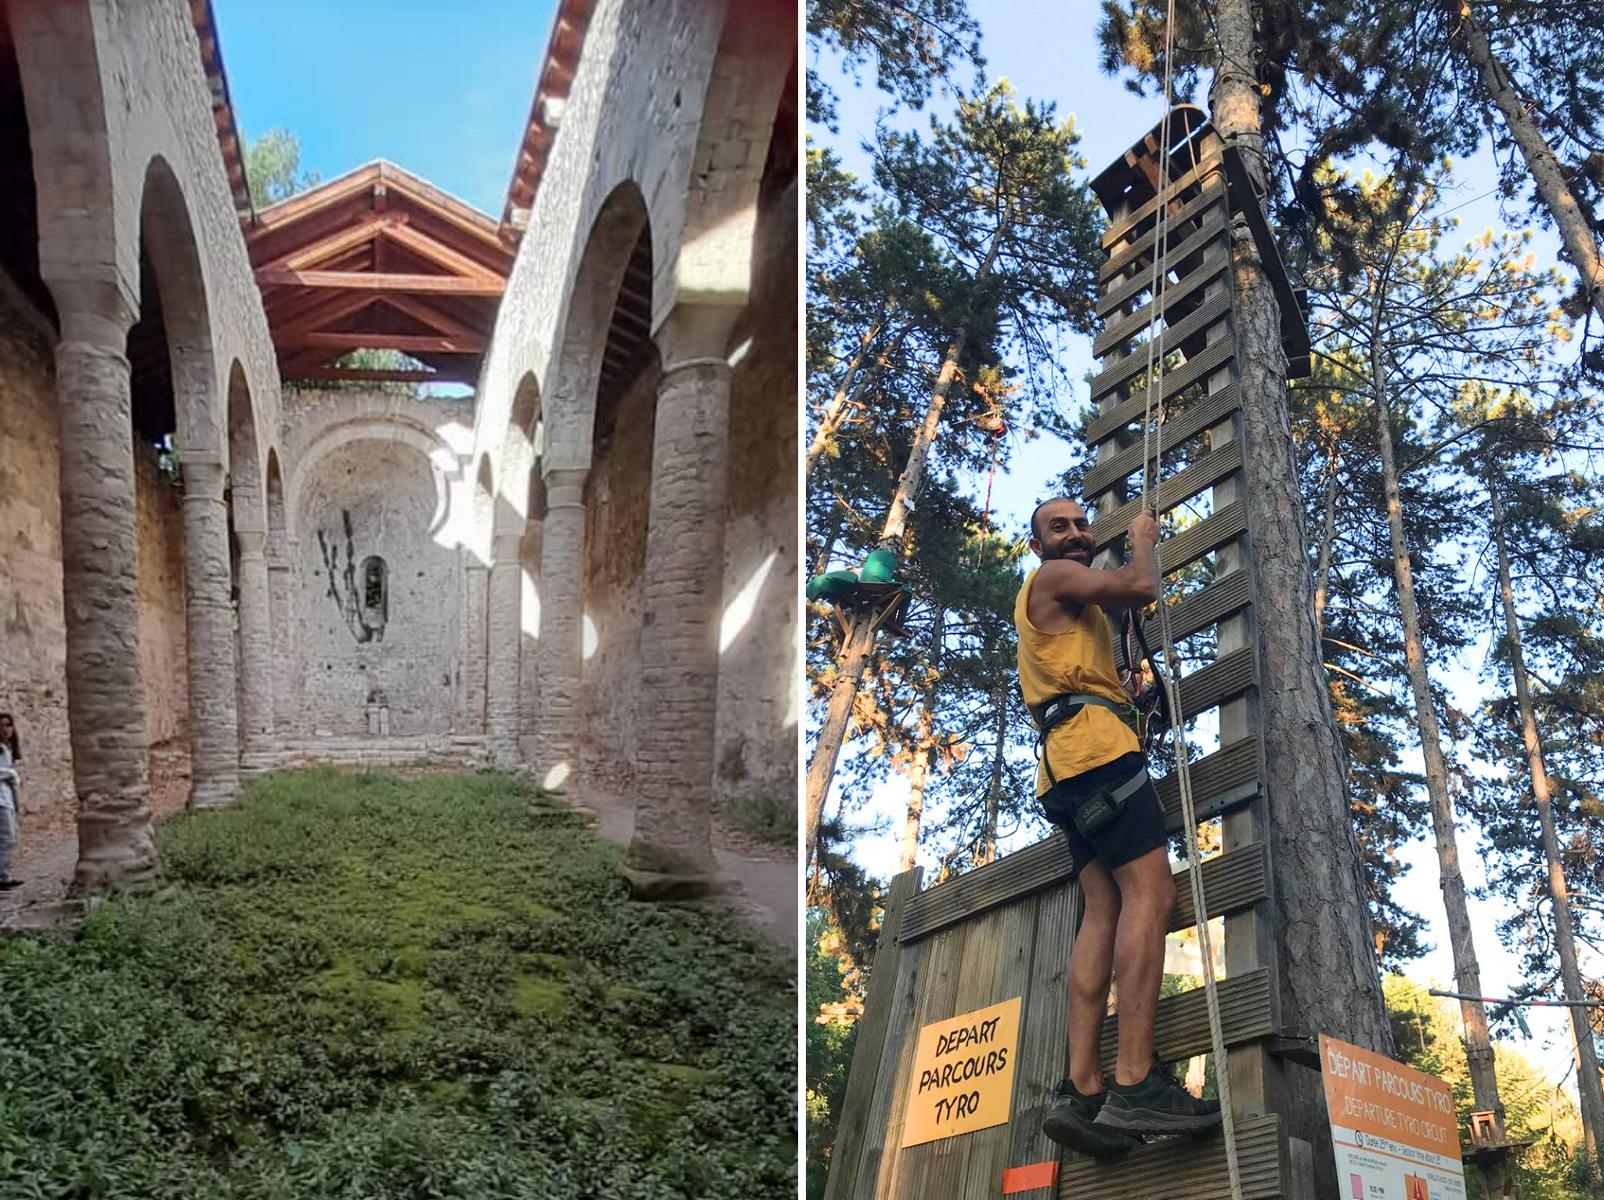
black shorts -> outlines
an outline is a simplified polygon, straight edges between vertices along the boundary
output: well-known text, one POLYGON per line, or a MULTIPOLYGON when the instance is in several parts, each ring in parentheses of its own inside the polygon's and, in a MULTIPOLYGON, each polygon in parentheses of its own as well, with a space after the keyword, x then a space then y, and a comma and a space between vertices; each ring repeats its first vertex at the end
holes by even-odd
POLYGON ((1131 779, 1146 766, 1143 754, 1133 751, 1111 762, 1059 782, 1038 800, 1047 819, 1062 829, 1068 839, 1077 873, 1095 858, 1111 869, 1124 865, 1167 843, 1163 810, 1151 778, 1127 799, 1120 815, 1088 840, 1073 824, 1073 815, 1081 799, 1100 788, 1115 788, 1131 779))

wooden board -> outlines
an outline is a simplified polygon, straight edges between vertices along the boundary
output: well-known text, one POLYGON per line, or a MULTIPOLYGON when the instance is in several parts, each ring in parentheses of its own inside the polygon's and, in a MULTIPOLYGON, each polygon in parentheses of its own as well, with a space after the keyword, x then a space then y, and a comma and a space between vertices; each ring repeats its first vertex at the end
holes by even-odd
MULTIPOLYGON (((905 944, 926 937, 938 930, 1051 887, 1069 882, 1074 872, 1067 842, 1057 831, 1044 840, 1000 860, 919 894, 906 908, 897 935, 905 944)), ((1204 861, 1203 878, 1211 915, 1220 915, 1255 902, 1265 894, 1263 846, 1255 844, 1204 861)), ((1185 870, 1175 874, 1179 900, 1169 928, 1173 931, 1193 925, 1190 888, 1185 870)))
MULTIPOLYGON (((1165 347, 1169 352, 1178 349, 1189 338, 1205 330, 1229 314, 1231 307, 1230 289, 1224 289, 1165 328, 1164 335, 1165 347)), ((1148 366, 1145 341, 1111 362, 1091 383, 1091 400, 1094 406, 1121 384, 1141 373, 1148 366)), ((1139 419, 1145 408, 1144 396, 1138 394, 1114 409, 1099 415, 1088 423, 1085 438, 1090 445, 1100 442, 1112 432, 1139 419)))
MULTIPOLYGON (((1271 1036, 1274 1032, 1270 969, 1261 969, 1220 980, 1217 986, 1225 1046, 1229 1047, 1271 1036)), ((1154 1046, 1157 1057, 1170 1062, 1209 1052, 1211 1045, 1205 990, 1200 987, 1159 1001, 1154 1028, 1154 1046)), ((1100 1056, 1105 1070, 1113 1070, 1117 1045, 1117 1014, 1106 1017, 1101 1030, 1100 1056)))
MULTIPOLYGON (((1196 399, 1178 412, 1168 415, 1162 427, 1164 450, 1167 455, 1177 446, 1217 424, 1238 408, 1238 389, 1232 384, 1210 395, 1196 399)), ((1140 439, 1134 440, 1110 457, 1102 459, 1086 472, 1083 493, 1089 498, 1095 498, 1113 484, 1142 469, 1144 448, 1140 439)), ((1225 341, 1227 353, 1220 357, 1229 362, 1229 339, 1225 341)))
MULTIPOLYGON (((1197 1142, 1169 1139, 1139 1147, 1125 1158, 1103 1162, 1077 1157, 1071 1159, 1060 1174, 1060 1200, 1230 1200, 1229 1178, 1223 1138, 1219 1135, 1197 1142)), ((1282 1152, 1279 1120, 1273 1115, 1240 1121, 1235 1125, 1238 1162, 1245 1200, 1274 1200, 1285 1195, 1281 1174, 1282 1152)))
MULTIPOLYGON (((1108 281, 1132 265, 1139 258, 1146 258, 1144 269, 1151 269, 1151 260, 1148 252, 1153 248, 1156 225, 1141 236, 1114 249, 1110 257, 1099 270, 1099 283, 1108 281)), ((1169 216, 1167 222, 1173 239, 1175 226, 1180 225, 1185 230, 1184 223, 1200 219, 1203 213, 1212 205, 1222 201, 1225 195, 1225 188, 1218 180, 1214 180, 1169 216)))
POLYGON ((922 871, 917 869, 899 874, 892 880, 862 1016, 859 1020, 848 1084, 842 1099, 825 1194, 827 1200, 848 1194, 862 1151, 868 1112, 874 1102, 881 1062, 885 1051, 900 973, 904 966, 899 934, 911 902, 917 894, 922 871))
MULTIPOLYGON (((1184 299, 1226 274, 1230 266, 1229 253, 1222 248, 1209 255, 1179 283, 1165 290, 1163 298, 1166 311, 1184 299)), ((1116 346, 1134 336, 1151 323, 1156 310, 1154 304, 1150 301, 1140 308, 1111 322, 1094 340, 1093 355, 1100 358, 1116 346)))
MULTIPOLYGON (((1217 241, 1223 242, 1226 231, 1226 212, 1223 207, 1215 213, 1211 213, 1200 229, 1178 242, 1167 232, 1167 267, 1174 270, 1194 255, 1203 251, 1217 241)), ((1150 272, 1139 272, 1129 278, 1109 288, 1099 299, 1096 310, 1097 317, 1104 318, 1150 288, 1152 281, 1150 272)), ((1160 280, 1160 293, 1173 291, 1177 285, 1166 278, 1160 280)))
MULTIPOLYGON (((1242 467, 1242 449, 1240 440, 1234 440, 1219 448, 1209 452, 1189 466, 1163 482, 1158 489, 1157 506, 1160 512, 1166 512, 1208 489, 1242 467)), ((1125 535, 1133 518, 1144 506, 1138 497, 1093 521, 1090 531, 1099 551, 1125 535)))
MULTIPOLYGON (((1259 775, 1259 743, 1257 737, 1248 737, 1231 744, 1190 764, 1190 777, 1197 816, 1201 820, 1247 801, 1257 794, 1259 775)), ((1181 822, 1178 775, 1172 773, 1157 782, 1156 789, 1165 811, 1166 832, 1180 832, 1181 822)))

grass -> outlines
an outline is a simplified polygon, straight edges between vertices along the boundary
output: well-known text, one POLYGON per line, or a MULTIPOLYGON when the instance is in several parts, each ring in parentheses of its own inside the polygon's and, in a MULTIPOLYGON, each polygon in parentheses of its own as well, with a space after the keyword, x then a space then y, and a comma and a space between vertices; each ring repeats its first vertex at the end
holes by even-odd
POLYGON ((411 779, 314 771, 277 775, 254 786, 236 809, 177 817, 159 835, 168 886, 160 896, 111 904, 95 912, 81 935, 0 943, 0 1197, 206 1198, 547 1198, 792 1197, 796 1192, 794 983, 792 967, 720 909, 632 904, 614 872, 616 851, 572 817, 528 819, 526 786, 493 773, 411 779))

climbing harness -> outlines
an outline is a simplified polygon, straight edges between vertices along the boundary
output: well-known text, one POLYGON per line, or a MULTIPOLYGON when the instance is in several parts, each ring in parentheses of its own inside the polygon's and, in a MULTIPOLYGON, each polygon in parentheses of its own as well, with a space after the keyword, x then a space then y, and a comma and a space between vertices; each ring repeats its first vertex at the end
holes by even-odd
POLYGON ((1047 738, 1052 728, 1078 714, 1088 704, 1103 707, 1112 712, 1135 730, 1140 715, 1134 705, 1118 703, 1100 695, 1066 693, 1055 696, 1044 702, 1029 707, 1038 729, 1037 753, 1046 771, 1050 786, 1056 786, 1058 781, 1052 770, 1046 747, 1047 738))
MULTIPOLYGON (((1166 709, 1176 738, 1175 759, 1189 869, 1188 874, 1202 959, 1205 996, 1221 1111, 1231 1199, 1243 1200, 1243 1193, 1212 945, 1197 836, 1197 820, 1188 764, 1189 756, 1179 689, 1181 666, 1173 639, 1160 569, 1157 605, 1160 634, 1168 675, 1158 680, 1167 697, 1166 709)), ((1158 515, 1163 446, 1163 411, 1160 405, 1156 429, 1154 425, 1155 394, 1162 396, 1164 319, 1163 281, 1167 278, 1170 130, 1173 95, 1172 71, 1175 11, 1174 0, 1167 0, 1163 92, 1165 108, 1161 131, 1162 168, 1156 181, 1154 247, 1151 293, 1154 315, 1147 347, 1143 425, 1142 509, 1158 515)))

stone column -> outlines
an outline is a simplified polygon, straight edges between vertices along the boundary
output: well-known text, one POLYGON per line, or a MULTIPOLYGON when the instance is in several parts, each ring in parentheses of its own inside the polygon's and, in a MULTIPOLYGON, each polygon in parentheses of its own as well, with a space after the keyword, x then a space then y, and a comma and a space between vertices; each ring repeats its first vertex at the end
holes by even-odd
POLYGON ((124 349, 133 314, 121 297, 97 295, 100 288, 53 285, 62 330, 55 353, 58 422, 67 695, 74 784, 78 800, 78 858, 74 887, 87 892, 151 887, 158 870, 149 803, 148 736, 144 687, 140 669, 136 585, 135 485, 129 363, 124 349))
POLYGON ((536 732, 538 754, 536 769, 537 783, 554 789, 570 782, 577 768, 576 757, 582 662, 584 511, 584 488, 588 467, 547 469, 543 476, 547 499, 541 551, 540 635, 538 645, 540 716, 536 732))
POLYGON ((224 470, 220 462, 181 458, 184 486, 183 517, 192 777, 191 808, 216 807, 232 803, 237 794, 239 752, 227 510, 224 499, 224 470))
POLYGON ((292 648, 291 611, 294 543, 280 544, 269 542, 266 562, 270 616, 271 655, 272 659, 270 675, 273 699, 274 730, 280 738, 294 730, 295 723, 291 715, 299 711, 298 697, 300 692, 294 666, 300 655, 292 648))
POLYGON ((735 311, 727 308, 682 308, 671 314, 658 336, 663 358, 655 421, 650 517, 642 595, 641 672, 635 823, 623 866, 633 892, 643 898, 698 895, 716 888, 711 826, 714 774, 714 737, 723 575, 730 367, 724 353, 735 311))
POLYGON ((486 746, 491 765, 508 769, 518 764, 521 618, 521 592, 520 533, 496 533, 488 582, 486 695, 486 746))
POLYGON ((471 557, 465 564, 464 581, 463 627, 459 732, 472 736, 482 736, 485 732, 486 666, 486 599, 488 587, 488 567, 471 557))
POLYGON ((238 548, 239 694, 241 709, 239 716, 241 753, 269 750, 274 727, 274 701, 273 696, 274 662, 269 570, 265 553, 266 531, 235 529, 238 548))

